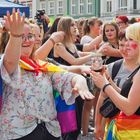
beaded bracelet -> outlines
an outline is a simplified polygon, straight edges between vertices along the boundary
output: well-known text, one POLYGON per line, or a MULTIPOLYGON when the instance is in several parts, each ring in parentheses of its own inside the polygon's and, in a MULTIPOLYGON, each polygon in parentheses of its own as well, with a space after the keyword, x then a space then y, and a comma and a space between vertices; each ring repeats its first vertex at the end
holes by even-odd
POLYGON ((105 92, 105 89, 110 85, 112 84, 108 83, 104 85, 102 89, 103 92, 105 92))
POLYGON ((18 34, 10 33, 10 35, 14 37, 19 38, 23 36, 23 34, 18 34))

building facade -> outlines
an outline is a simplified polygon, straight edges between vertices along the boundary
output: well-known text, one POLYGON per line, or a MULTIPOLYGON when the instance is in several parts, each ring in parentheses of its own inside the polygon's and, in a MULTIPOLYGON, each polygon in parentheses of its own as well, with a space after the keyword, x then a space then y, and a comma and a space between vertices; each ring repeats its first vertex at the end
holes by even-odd
POLYGON ((140 17, 140 0, 19 0, 19 2, 25 5, 30 7, 30 11, 31 17, 34 17, 36 13, 36 10, 40 9, 44 9, 45 10, 47 15, 51 17, 52 16, 56 17, 57 16, 63 16, 67 15, 71 16, 75 18, 84 17, 91 17, 93 16, 100 17, 103 19, 108 20, 112 20, 112 18, 118 15, 126 15, 130 17, 140 17))
POLYGON ((101 18, 108 19, 112 19, 112 18, 117 16, 118 15, 125 15, 131 18, 132 17, 140 17, 140 1, 138 0, 101 0, 101 6, 100 4, 101 8, 100 13, 101 18))
POLYGON ((45 10, 47 15, 50 16, 54 16, 54 17, 58 16, 62 16, 67 15, 71 16, 75 18, 84 17, 88 17, 95 16, 99 17, 100 15, 100 0, 19 0, 20 2, 21 3, 29 6, 30 8, 31 17, 34 17, 36 12, 36 10, 44 9, 45 10))

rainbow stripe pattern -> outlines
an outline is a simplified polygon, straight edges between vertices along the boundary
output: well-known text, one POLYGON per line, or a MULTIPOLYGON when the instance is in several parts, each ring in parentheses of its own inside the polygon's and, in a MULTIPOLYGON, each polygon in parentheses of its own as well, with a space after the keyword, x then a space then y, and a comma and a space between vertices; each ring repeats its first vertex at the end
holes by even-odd
POLYGON ((140 115, 135 115, 127 116, 123 113, 121 111, 120 115, 115 118, 115 119, 111 121, 109 125, 107 134, 105 138, 103 139, 106 140, 140 140, 140 115))
POLYGON ((74 131, 75 130, 77 130, 77 128, 76 113, 75 108, 76 110, 75 105, 76 104, 68 105, 66 103, 61 97, 58 91, 54 90, 53 95, 54 93, 55 102, 57 113, 57 118, 59 122, 61 129, 62 134, 63 134, 74 131))

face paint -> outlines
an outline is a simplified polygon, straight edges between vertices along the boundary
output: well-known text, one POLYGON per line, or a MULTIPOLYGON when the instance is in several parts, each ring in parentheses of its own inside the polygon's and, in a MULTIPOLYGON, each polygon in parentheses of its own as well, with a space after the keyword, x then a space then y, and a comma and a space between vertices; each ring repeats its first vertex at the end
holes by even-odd
POLYGON ((131 46, 134 50, 135 49, 139 46, 135 43, 132 43, 131 46))

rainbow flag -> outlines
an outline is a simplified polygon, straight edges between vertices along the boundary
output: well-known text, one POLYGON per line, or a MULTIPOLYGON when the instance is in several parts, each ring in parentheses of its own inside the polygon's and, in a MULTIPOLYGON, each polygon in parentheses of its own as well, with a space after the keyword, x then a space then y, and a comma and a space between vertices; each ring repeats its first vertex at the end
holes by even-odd
POLYGON ((0 75, 0 112, 1 114, 2 104, 2 80, 0 75))
POLYGON ((109 125, 107 134, 105 138, 103 139, 106 140, 140 140, 140 115, 135 115, 135 114, 130 116, 126 116, 125 114, 121 112, 119 116, 118 116, 113 120, 111 121, 109 125))
MULTIPOLYGON (((62 134, 66 133, 71 132, 77 129, 77 122, 76 117, 75 104, 69 105, 66 104, 65 100, 62 99, 58 91, 54 90, 53 93, 55 101, 56 108, 57 114, 57 118, 59 122, 61 129, 62 134)), ((29 71, 34 72, 38 75, 39 71, 46 72, 65 72, 67 71, 63 69, 58 66, 55 65, 51 63, 45 62, 41 60, 37 60, 39 61, 33 63, 33 60, 29 60, 25 58, 21 58, 19 62, 20 67, 24 69, 29 71)))
POLYGON ((62 134, 63 134, 77 130, 77 124, 76 117, 75 104, 69 105, 66 104, 65 100, 62 99, 58 91, 54 90, 53 95, 54 93, 55 102, 57 113, 57 118, 59 122, 61 129, 62 134))

